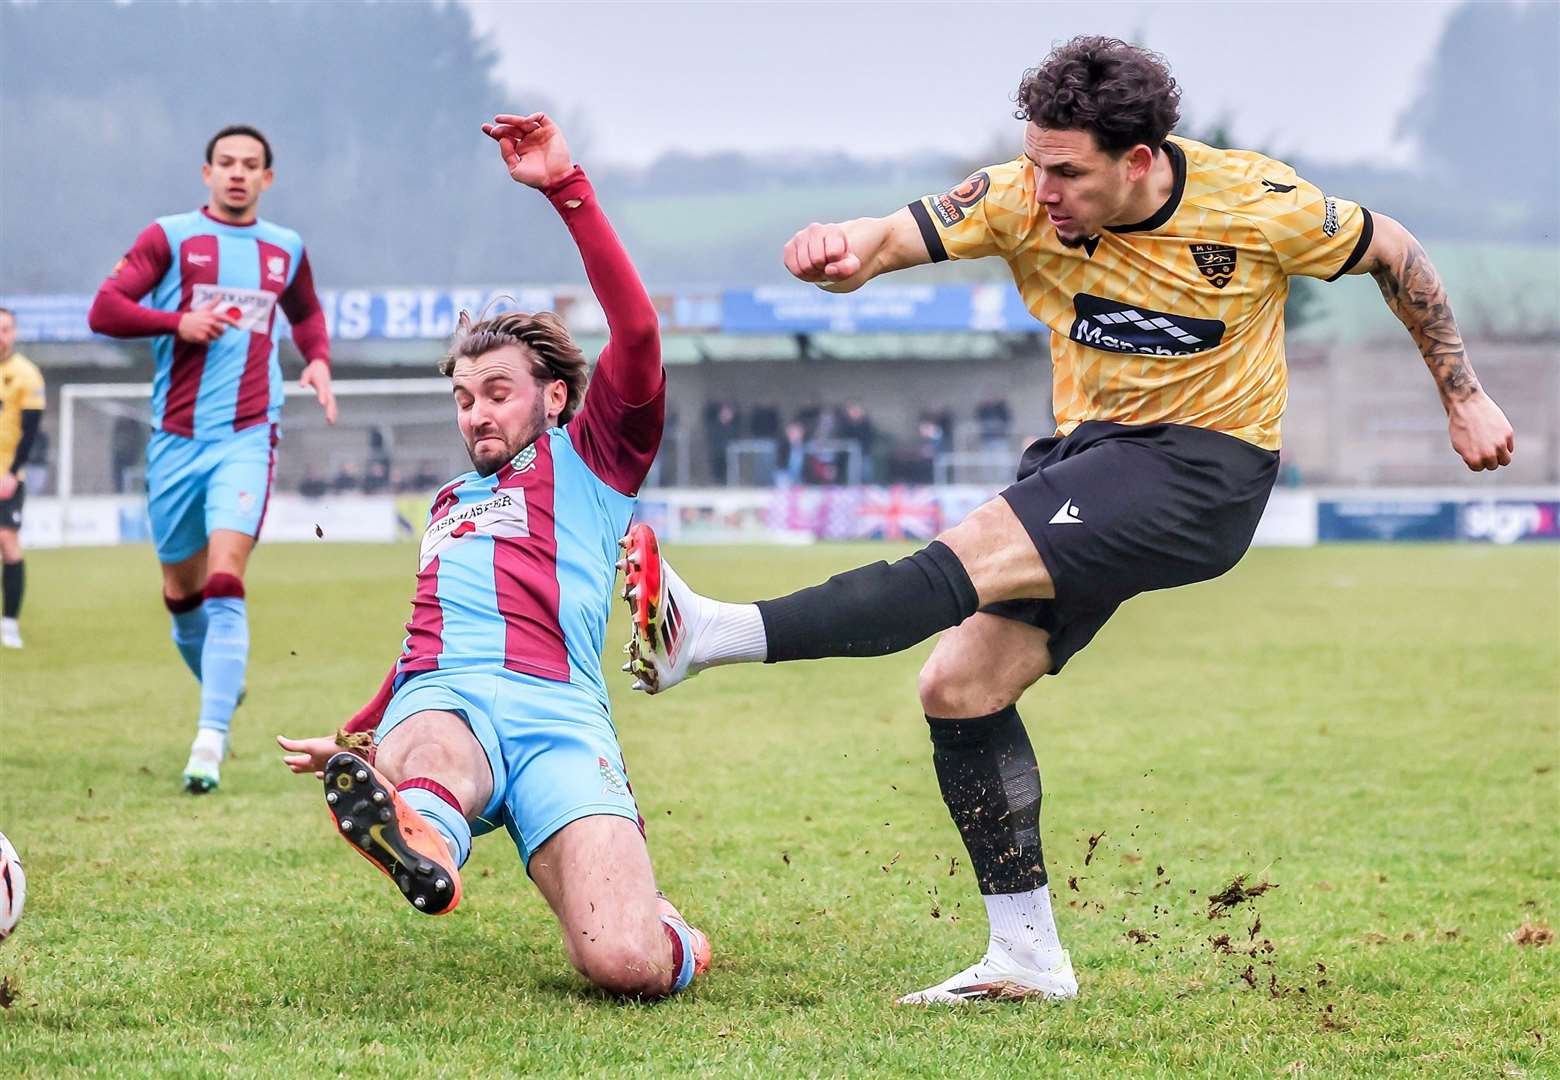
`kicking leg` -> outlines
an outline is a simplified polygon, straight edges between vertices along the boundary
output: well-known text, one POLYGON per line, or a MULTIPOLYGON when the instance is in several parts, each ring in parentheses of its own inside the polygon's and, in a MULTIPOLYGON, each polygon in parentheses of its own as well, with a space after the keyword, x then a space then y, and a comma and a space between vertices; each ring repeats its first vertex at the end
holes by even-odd
POLYGON ((338 753, 325 766, 326 800, 343 838, 396 883, 413 907, 430 914, 445 914, 457 905, 461 896, 460 869, 471 849, 470 819, 492 799, 493 779, 485 751, 459 715, 429 710, 409 717, 387 735, 372 766, 353 753, 338 753))
POLYGON ((634 636, 626 669, 637 677, 636 689, 660 693, 707 666, 761 660, 771 663, 836 656, 874 656, 900 651, 960 623, 985 604, 1016 598, 1047 598, 1055 595, 1051 578, 1026 529, 1004 498, 990 500, 925 548, 895 563, 879 562, 839 574, 822 583, 777 599, 744 605, 719 603, 692 592, 660 557, 652 531, 637 524, 624 539, 625 594, 633 612, 634 636))
POLYGON ((649 998, 663 997, 688 987, 695 975, 708 969, 710 952, 706 936, 688 925, 673 906, 657 891, 645 841, 634 821, 616 815, 598 814, 574 820, 549 838, 531 857, 527 869, 558 918, 571 964, 601 989, 616 995, 649 998))
POLYGON ((987 952, 979 962, 942 983, 899 999, 904 1003, 950 1003, 1024 997, 1075 997, 1077 986, 1068 955, 1060 946, 1052 914, 1039 830, 1041 784, 1035 754, 1014 704, 1020 695, 1052 667, 1046 632, 1028 624, 981 612, 942 637, 921 672, 920 693, 933 744, 933 759, 942 795, 963 840, 988 913, 990 931, 987 952))

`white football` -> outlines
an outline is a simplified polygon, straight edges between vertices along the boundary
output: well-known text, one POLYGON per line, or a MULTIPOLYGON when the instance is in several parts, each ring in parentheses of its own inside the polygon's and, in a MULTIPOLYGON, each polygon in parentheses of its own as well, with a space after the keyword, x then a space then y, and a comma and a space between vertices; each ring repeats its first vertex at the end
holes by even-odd
POLYGON ((0 941, 4 941, 16 926, 22 914, 26 892, 26 882, 21 861, 10 841, 0 832, 0 941))

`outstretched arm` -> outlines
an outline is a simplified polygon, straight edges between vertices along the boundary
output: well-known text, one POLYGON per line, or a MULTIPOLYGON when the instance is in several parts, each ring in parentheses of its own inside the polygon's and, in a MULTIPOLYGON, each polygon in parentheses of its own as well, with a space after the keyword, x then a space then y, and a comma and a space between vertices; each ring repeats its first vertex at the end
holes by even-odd
POLYGON ((578 246, 591 286, 606 315, 611 338, 597 361, 581 411, 567 422, 574 445, 592 473, 613 489, 628 496, 636 494, 654 462, 663 430, 665 380, 661 360, 658 316, 634 266, 601 209, 588 179, 572 159, 561 133, 554 122, 541 113, 525 116, 501 114, 482 128, 497 143, 511 177, 543 192, 559 213, 578 246))
POLYGON ((1441 279, 1422 246, 1407 229, 1393 219, 1377 214, 1369 249, 1349 273, 1371 273, 1390 309, 1408 329, 1436 382, 1448 419, 1452 446, 1472 471, 1492 470, 1510 463, 1514 449, 1514 431, 1499 406, 1484 392, 1469 361, 1441 279))
POLYGON ((827 291, 841 293, 854 291, 876 276, 932 261, 922 230, 907 207, 882 218, 861 218, 834 224, 812 223, 794 235, 784 248, 783 259, 788 272, 802 281, 818 285, 827 291))
POLYGON ((592 289, 605 314, 610 336, 592 378, 608 380, 626 404, 639 406, 661 393, 664 377, 661 360, 659 318, 640 277, 598 203, 589 180, 577 165, 563 178, 543 189, 575 239, 592 289))
POLYGON ((607 380, 628 405, 639 405, 658 395, 663 384, 658 316, 637 272, 597 201, 592 185, 581 168, 573 162, 560 129, 543 113, 527 115, 500 114, 482 128, 496 142, 513 179, 539 189, 557 210, 577 244, 592 289, 605 314, 611 338, 599 361, 593 378, 607 380))

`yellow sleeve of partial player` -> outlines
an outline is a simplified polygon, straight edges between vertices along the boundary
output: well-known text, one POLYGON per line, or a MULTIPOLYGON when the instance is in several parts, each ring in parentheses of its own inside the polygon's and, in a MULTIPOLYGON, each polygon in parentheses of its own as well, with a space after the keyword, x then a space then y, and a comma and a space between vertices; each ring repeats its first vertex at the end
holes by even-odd
POLYGON ((1324 194, 1319 188, 1296 175, 1291 167, 1274 162, 1274 169, 1264 170, 1266 194, 1257 204, 1256 224, 1260 227, 1286 275, 1334 280, 1353 268, 1368 248, 1374 231, 1370 211, 1356 203, 1324 194))
POLYGON ((926 196, 909 204, 933 262, 1007 254, 1017 244, 1018 236, 1014 226, 1023 222, 1023 214, 1013 212, 1024 205, 1022 160, 989 167, 973 174, 962 183, 946 192, 926 196))
POLYGON ((23 367, 19 377, 19 384, 17 389, 18 407, 21 411, 45 409, 46 399, 46 387, 41 371, 28 361, 23 367))

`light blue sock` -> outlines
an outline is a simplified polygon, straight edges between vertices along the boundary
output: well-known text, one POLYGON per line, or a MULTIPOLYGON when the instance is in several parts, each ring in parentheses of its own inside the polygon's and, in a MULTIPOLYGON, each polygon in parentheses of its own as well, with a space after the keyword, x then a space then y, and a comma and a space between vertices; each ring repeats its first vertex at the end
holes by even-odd
POLYGON ((208 621, 203 604, 185 612, 171 614, 172 630, 172 639, 183 659, 197 680, 201 680, 202 654, 206 637, 208 621))
POLYGON ((470 854, 472 839, 471 827, 462 814, 436 793, 421 787, 399 788, 399 796, 443 836, 450 849, 455 855, 457 867, 463 866, 470 854))
POLYGON ((203 605, 208 624, 201 656, 202 691, 199 727, 227 733, 240 691, 245 682, 249 644, 246 603, 241 596, 208 596, 203 605))
POLYGON ((678 963, 670 993, 674 994, 687 988, 693 980, 695 971, 694 943, 689 928, 681 921, 662 916, 660 921, 674 944, 674 962, 678 963))

